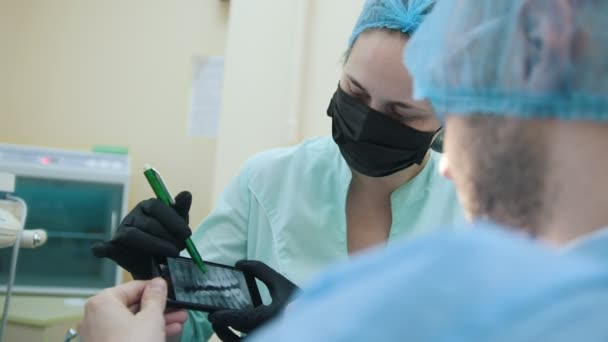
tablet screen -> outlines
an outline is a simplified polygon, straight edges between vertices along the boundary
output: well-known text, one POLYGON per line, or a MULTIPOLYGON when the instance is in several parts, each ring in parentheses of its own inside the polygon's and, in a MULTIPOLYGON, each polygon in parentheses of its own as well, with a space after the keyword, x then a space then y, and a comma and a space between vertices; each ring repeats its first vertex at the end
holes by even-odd
POLYGON ((227 268, 206 264, 207 272, 203 273, 190 259, 180 258, 167 258, 167 265, 169 269, 175 295, 177 301, 193 303, 219 308, 232 309, 244 309, 253 307, 252 301, 244 274, 236 269, 227 268))

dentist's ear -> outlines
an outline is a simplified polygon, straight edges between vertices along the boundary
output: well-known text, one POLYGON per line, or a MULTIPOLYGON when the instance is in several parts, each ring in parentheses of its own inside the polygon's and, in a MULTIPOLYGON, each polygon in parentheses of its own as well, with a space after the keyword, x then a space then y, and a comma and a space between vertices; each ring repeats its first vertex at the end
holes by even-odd
POLYGON ((442 176, 450 180, 452 180, 449 167, 449 162, 448 158, 444 152, 441 157, 439 165, 439 171, 442 176))

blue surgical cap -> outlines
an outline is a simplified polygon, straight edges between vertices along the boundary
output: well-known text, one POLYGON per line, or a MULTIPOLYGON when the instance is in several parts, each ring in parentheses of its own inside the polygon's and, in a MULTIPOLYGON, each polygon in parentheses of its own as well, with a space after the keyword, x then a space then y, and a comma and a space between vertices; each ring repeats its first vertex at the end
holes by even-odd
POLYGON ((358 19, 352 34, 349 40, 349 48, 352 48, 355 41, 362 32, 371 29, 377 29, 382 28, 396 30, 409 35, 413 34, 437 0, 366 0, 362 11, 358 19))
POLYGON ((441 0, 407 45, 404 56, 406 66, 414 79, 414 97, 429 99, 438 114, 465 115, 476 113, 523 118, 546 118, 568 120, 608 121, 608 28, 608 0, 441 0))

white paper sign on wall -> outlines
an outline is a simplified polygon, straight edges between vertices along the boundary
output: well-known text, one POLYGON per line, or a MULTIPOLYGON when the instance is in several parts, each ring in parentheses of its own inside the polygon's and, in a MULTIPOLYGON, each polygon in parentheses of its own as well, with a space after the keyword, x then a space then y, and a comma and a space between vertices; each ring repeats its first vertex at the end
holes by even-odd
POLYGON ((199 58, 194 62, 194 71, 190 99, 188 126, 189 135, 195 137, 210 137, 212 138, 217 136, 221 106, 222 93, 223 89, 224 59, 222 56, 207 56, 209 57, 199 58))

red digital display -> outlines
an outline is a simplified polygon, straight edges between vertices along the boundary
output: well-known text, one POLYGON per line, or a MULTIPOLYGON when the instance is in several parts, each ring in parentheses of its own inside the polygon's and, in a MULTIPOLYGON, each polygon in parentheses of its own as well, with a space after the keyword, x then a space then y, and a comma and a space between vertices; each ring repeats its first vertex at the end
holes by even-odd
POLYGON ((40 159, 40 163, 43 165, 49 165, 51 162, 51 158, 47 157, 41 157, 40 159))

